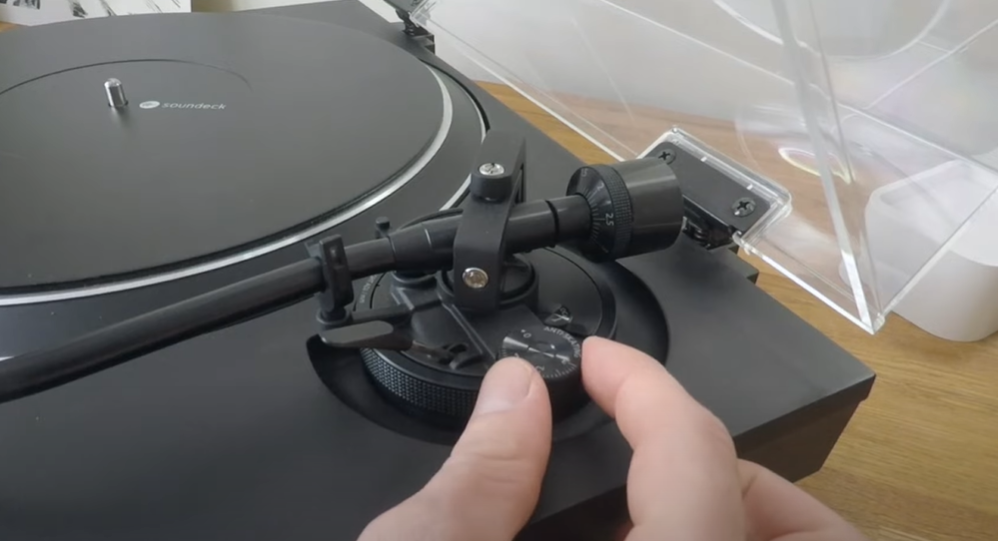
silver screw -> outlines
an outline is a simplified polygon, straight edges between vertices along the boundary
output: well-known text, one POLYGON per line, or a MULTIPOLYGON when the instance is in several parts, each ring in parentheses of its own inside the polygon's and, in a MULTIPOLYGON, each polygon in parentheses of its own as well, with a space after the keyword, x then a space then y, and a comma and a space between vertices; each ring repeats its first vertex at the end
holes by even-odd
POLYGON ((481 166, 479 170, 480 174, 491 177, 495 176, 499 176, 504 175, 505 171, 504 167, 500 164, 494 163, 486 163, 481 166))
POLYGON ((731 209, 736 217, 746 217, 752 215, 756 210, 756 204, 755 200, 745 197, 747 198, 742 198, 735 202, 731 209))
POLYGON ((106 81, 104 84, 105 91, 109 106, 116 108, 123 108, 129 103, 124 92, 123 86, 120 80, 113 78, 106 81))
POLYGON ((483 289, 489 284, 489 275, 483 270, 479 268, 468 268, 463 272, 462 277, 465 284, 472 289, 483 289))

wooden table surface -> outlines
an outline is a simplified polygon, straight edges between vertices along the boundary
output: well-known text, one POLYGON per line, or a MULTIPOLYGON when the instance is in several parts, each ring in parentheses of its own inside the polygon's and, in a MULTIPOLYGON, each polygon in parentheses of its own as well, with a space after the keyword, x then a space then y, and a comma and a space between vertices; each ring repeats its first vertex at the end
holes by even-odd
MULTIPOLYGON (((998 539, 998 337, 976 344, 948 343, 931 336, 895 316, 877 336, 870 336, 758 260, 749 260, 764 272, 759 283, 763 289, 875 370, 879 376, 871 398, 862 406, 823 471, 802 482, 803 487, 856 524, 875 541, 992 541, 998 539)), ((587 162, 606 161, 606 154, 507 87, 486 85, 493 94, 587 162)), ((0 22, 0 32, 11 26, 0 22)))

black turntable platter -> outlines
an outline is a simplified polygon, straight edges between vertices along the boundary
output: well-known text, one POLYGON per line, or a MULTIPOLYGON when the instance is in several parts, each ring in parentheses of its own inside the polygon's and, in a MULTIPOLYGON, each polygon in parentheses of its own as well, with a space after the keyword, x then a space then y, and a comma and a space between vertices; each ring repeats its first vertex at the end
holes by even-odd
POLYGON ((351 29, 295 19, 249 15, 190 14, 171 16, 142 16, 75 22, 7 33, 0 38, 0 48, 19 52, 0 56, 0 254, 18 254, 0 264, 0 292, 20 292, 95 282, 197 264, 220 255, 245 253, 369 206, 412 178, 441 145, 451 127, 452 81, 389 43, 351 29), (108 105, 104 82, 119 79, 128 105, 118 108, 108 105))

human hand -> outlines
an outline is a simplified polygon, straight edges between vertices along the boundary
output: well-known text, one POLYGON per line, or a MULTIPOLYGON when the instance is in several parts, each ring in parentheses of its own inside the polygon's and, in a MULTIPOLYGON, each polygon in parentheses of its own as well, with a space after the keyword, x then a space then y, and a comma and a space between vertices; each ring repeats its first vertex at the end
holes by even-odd
MULTIPOLYGON (((590 339, 584 345, 582 370, 586 389, 594 400, 615 420, 634 451, 628 479, 628 504, 633 524, 619 537, 628 541, 863 541, 864 537, 836 514, 793 485, 760 466, 737 460, 732 440, 723 424, 685 392, 660 364, 640 352, 606 340, 590 339)), ((422 491, 372 522, 359 541, 466 541, 511 541, 528 521, 536 505, 551 446, 551 415, 545 386, 539 375, 522 360, 502 360, 487 375, 474 415, 448 461, 422 491)))
POLYGON ((485 378, 472 417, 451 454, 440 470, 421 491, 373 521, 362 534, 359 541, 511 541, 526 524, 537 503, 551 448, 552 416, 546 386, 539 374, 530 364, 518 359, 506 359, 494 365, 485 378))

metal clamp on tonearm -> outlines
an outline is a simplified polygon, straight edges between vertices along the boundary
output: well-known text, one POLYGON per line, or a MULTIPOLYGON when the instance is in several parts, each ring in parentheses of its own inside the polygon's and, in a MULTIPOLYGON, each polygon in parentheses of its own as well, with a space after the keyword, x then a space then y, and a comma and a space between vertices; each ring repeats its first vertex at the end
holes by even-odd
POLYGON ((355 280, 390 272, 415 275, 451 270, 456 309, 479 317, 499 309, 500 288, 514 255, 558 245, 569 248, 592 261, 604 262, 669 248, 683 232, 684 202, 678 179, 664 158, 654 157, 601 166, 582 167, 570 179, 566 197, 524 202, 526 180, 524 141, 517 136, 492 130, 484 141, 480 158, 474 169, 470 196, 462 208, 391 231, 386 220, 380 220, 375 239, 346 246, 339 236, 321 240, 309 246, 311 258, 113 325, 49 349, 25 354, 0 362, 0 402, 6 402, 50 389, 205 333, 213 332, 318 295, 320 325, 324 333, 347 328, 348 332, 326 336, 326 343, 345 348, 411 349, 424 346, 390 331, 393 325, 409 317, 405 306, 370 313, 350 311, 355 280))

